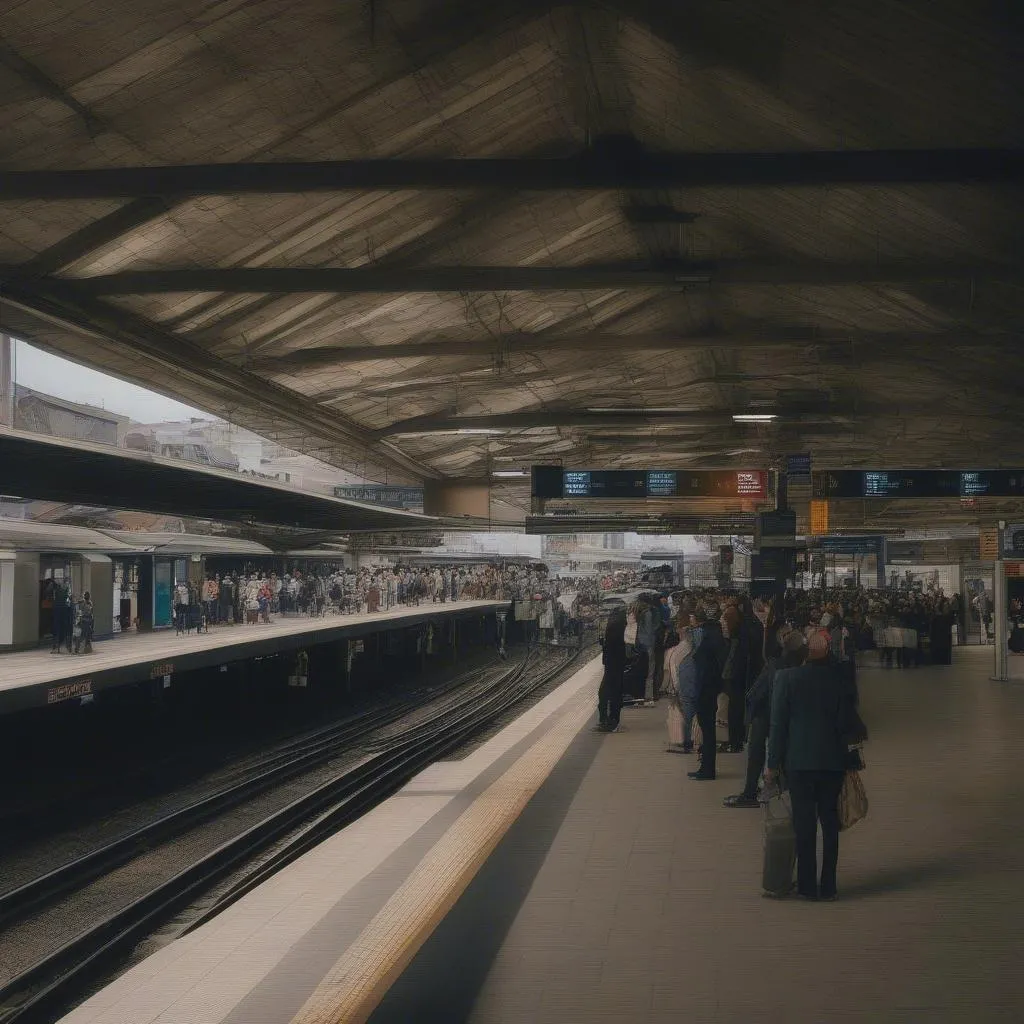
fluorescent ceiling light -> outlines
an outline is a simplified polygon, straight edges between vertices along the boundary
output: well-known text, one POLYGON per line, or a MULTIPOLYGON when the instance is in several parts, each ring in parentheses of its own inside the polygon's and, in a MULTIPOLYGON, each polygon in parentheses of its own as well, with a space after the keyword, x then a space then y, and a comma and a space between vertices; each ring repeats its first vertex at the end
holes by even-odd
POLYGON ((496 470, 491 472, 492 477, 501 478, 521 478, 529 476, 529 471, 525 470, 496 470))
POLYGON ((751 413, 747 414, 733 414, 732 419, 736 422, 746 422, 755 423, 770 422, 776 419, 776 414, 772 413, 751 413))

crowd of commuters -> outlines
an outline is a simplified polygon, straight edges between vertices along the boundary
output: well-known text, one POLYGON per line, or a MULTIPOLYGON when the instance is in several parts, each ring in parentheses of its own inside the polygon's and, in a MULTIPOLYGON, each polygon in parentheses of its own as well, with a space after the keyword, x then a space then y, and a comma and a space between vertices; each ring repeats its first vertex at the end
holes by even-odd
POLYGON ((782 782, 789 793, 796 844, 797 895, 810 899, 835 899, 839 833, 839 797, 848 768, 854 767, 866 731, 858 712, 856 669, 858 652, 877 647, 884 665, 895 633, 914 633, 913 656, 899 657, 899 665, 915 664, 926 649, 935 663, 950 664, 951 632, 960 598, 936 594, 906 594, 844 589, 833 593, 790 590, 769 602, 741 595, 710 591, 679 592, 668 599, 657 594, 642 595, 632 607, 613 610, 602 632, 604 670, 599 695, 597 731, 618 732, 624 691, 637 704, 653 706, 651 684, 669 699, 669 752, 698 755, 698 764, 687 776, 696 782, 716 779, 719 755, 746 755, 743 789, 723 801, 730 808, 758 807, 766 791, 782 782), (820 824, 823 838, 821 871, 817 865, 816 836, 820 824), (718 742, 719 727, 726 735, 718 742))
POLYGON ((175 624, 179 631, 213 625, 270 622, 272 616, 377 613, 395 608, 469 600, 509 601, 511 605, 529 603, 531 621, 540 621, 542 630, 554 632, 561 617, 559 599, 571 593, 584 608, 597 607, 603 582, 595 577, 550 577, 544 566, 512 564, 488 564, 477 566, 441 565, 425 567, 396 565, 381 565, 352 570, 340 565, 324 565, 279 575, 275 572, 239 571, 209 575, 199 583, 179 579, 174 588, 175 624))
POLYGON ((57 581, 47 580, 48 587, 45 599, 52 610, 52 634, 51 653, 91 654, 94 632, 94 608, 89 590, 76 598, 71 589, 57 581))

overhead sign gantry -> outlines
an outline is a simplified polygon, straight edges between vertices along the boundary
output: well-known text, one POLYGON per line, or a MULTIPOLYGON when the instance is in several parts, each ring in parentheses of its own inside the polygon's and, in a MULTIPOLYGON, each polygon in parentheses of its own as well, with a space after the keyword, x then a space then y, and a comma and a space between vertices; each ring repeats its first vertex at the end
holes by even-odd
POLYGON ((909 499, 1001 497, 1024 497, 1024 470, 890 470, 831 470, 815 471, 812 475, 812 494, 815 499, 872 498, 909 499))
POLYGON ((555 466, 534 466, 531 475, 531 491, 534 498, 549 500, 553 499, 644 500, 650 498, 714 498, 762 501, 768 498, 768 473, 763 470, 570 470, 555 466))

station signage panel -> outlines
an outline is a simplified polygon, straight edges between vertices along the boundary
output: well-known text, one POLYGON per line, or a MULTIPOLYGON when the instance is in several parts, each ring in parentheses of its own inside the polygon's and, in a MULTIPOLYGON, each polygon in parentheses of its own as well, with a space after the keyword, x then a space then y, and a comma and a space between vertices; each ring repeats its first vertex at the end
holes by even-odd
POLYGON ((660 470, 566 470, 556 467, 533 467, 532 478, 533 497, 545 499, 598 499, 611 500, 661 498, 742 498, 764 501, 768 493, 768 476, 765 470, 714 471, 660 470))
POLYGON ((395 486, 362 484, 360 485, 341 485, 333 487, 334 496, 338 498, 405 510, 423 512, 424 493, 422 488, 395 486))
POLYGON ((787 455, 786 462, 786 476, 790 484, 805 485, 811 482, 811 469, 812 461, 810 453, 787 455))
POLYGON ((812 473, 812 494, 815 499, 856 498, 924 499, 934 498, 1024 497, 1024 470, 967 471, 955 470, 829 470, 812 473))
POLYGON ((817 544, 820 551, 827 554, 846 556, 872 555, 881 556, 885 551, 885 537, 881 535, 853 536, 828 536, 820 538, 817 544))

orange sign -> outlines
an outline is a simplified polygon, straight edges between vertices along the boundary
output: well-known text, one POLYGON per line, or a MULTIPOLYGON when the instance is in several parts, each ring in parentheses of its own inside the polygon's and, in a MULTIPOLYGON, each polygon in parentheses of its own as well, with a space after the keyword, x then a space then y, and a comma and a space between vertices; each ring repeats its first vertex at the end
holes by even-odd
POLYGON ((998 531, 995 527, 988 529, 983 529, 979 531, 979 556, 981 561, 995 561, 998 556, 998 531))
POLYGON ((1024 577, 1024 562, 1018 562, 1008 561, 1004 563, 1005 574, 1007 577, 1020 578, 1024 577))
POLYGON ((823 500, 812 500, 810 503, 810 533, 815 536, 826 535, 829 531, 829 509, 828 502, 823 500))

